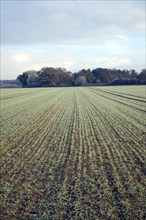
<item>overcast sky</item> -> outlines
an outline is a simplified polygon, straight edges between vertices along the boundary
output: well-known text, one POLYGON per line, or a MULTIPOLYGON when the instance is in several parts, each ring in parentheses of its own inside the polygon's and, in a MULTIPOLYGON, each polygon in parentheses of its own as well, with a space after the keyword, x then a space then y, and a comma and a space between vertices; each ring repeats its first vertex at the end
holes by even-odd
POLYGON ((1 0, 1 79, 14 79, 20 74, 27 70, 38 70, 45 66, 58 67, 63 67, 74 72, 86 68, 93 69, 99 67, 107 68, 134 69, 139 72, 145 67, 145 0, 118 0, 112 1, 108 0, 94 1, 60 1, 29 1, 19 0, 15 1, 1 0))

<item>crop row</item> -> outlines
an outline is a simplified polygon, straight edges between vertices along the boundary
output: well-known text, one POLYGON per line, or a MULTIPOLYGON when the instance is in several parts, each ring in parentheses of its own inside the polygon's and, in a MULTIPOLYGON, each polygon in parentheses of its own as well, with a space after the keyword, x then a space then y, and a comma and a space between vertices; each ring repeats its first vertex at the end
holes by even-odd
POLYGON ((136 88, 140 92, 140 87, 135 87, 132 94, 132 89, 128 90, 127 94, 113 87, 86 87, 80 88, 31 89, 29 93, 27 89, 22 92, 18 90, 11 94, 7 93, 2 96, 8 98, 2 100, 1 122, 2 124, 2 136, 3 140, 1 144, 2 151, 1 170, 1 192, 2 196, 1 207, 1 219, 40 219, 44 220, 83 219, 123 219, 144 219, 144 197, 145 185, 144 178, 145 174, 144 165, 145 134, 144 119, 144 101, 142 93, 135 94, 136 88))

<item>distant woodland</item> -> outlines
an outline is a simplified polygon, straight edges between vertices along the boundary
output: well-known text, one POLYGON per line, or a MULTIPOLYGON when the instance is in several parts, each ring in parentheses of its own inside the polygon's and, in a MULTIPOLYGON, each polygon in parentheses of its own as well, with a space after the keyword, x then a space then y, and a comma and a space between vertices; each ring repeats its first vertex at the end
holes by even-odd
POLYGON ((132 70, 109 69, 103 68, 97 68, 92 70, 88 69, 82 69, 81 71, 74 73, 68 71, 64 68, 45 67, 38 71, 32 70, 26 71, 19 75, 16 80, 1 80, 1 87, 26 87, 24 88, 33 87, 43 87, 76 86, 92 86, 97 85, 95 86, 110 85, 142 85, 146 84, 146 69, 144 69, 139 73, 132 69, 132 70))

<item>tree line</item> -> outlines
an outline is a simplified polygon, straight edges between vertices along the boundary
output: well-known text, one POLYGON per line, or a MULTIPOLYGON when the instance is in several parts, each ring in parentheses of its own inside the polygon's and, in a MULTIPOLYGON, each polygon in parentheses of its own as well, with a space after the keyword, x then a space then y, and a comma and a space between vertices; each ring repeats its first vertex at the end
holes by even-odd
POLYGON ((68 71, 64 68, 45 67, 38 71, 32 70, 26 71, 19 75, 17 78, 21 83, 23 87, 45 87, 66 86, 72 86, 105 85, 135 85, 146 84, 146 69, 144 69, 139 73, 132 69, 132 70, 109 69, 105 68, 97 68, 92 70, 88 69, 83 69, 78 72, 74 73, 68 71))
POLYGON ((22 83, 17 79, 15 80, 0 80, 0 88, 21 88, 22 87, 22 83))

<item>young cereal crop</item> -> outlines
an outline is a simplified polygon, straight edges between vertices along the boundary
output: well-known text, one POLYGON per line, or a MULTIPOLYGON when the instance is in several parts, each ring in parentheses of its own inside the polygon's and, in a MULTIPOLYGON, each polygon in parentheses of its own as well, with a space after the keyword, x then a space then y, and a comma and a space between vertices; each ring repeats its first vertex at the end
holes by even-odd
POLYGON ((1 202, 1 219, 6 220, 24 220, 28 219, 47 220, 115 220, 145 220, 145 173, 144 164, 145 142, 145 117, 146 107, 145 90, 144 86, 123 86, 121 87, 93 87, 59 88, 15 89, 2 89, 1 92, 1 202))

